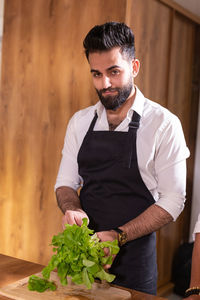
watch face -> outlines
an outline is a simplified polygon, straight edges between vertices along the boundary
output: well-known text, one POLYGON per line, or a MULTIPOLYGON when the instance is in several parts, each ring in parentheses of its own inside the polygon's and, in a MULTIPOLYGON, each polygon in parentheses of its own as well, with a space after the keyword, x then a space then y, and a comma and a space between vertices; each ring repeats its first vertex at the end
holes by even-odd
POLYGON ((120 246, 124 245, 127 241, 127 234, 125 232, 121 232, 120 234, 119 232, 119 242, 120 246))

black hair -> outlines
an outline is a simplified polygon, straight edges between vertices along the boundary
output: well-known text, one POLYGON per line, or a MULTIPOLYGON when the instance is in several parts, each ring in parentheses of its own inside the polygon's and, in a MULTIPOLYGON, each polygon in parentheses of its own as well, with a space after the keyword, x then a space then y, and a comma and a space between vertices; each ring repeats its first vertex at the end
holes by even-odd
POLYGON ((85 54, 88 60, 89 53, 100 51, 104 51, 109 50, 114 47, 121 47, 121 53, 125 55, 130 59, 135 59, 135 54, 134 35, 132 31, 126 24, 117 22, 108 22, 101 25, 97 25, 90 30, 83 41, 83 45, 85 49, 85 54))

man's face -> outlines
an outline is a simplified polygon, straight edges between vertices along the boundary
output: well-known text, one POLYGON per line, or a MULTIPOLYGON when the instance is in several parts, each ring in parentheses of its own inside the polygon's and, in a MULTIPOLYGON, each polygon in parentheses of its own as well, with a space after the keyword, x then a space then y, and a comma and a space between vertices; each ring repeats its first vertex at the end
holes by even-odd
POLYGON ((127 59, 121 54, 119 46, 111 49, 112 50, 90 53, 89 56, 89 63, 91 68, 91 72, 93 77, 93 82, 98 95, 100 100, 106 109, 115 110, 119 107, 129 98, 133 95, 134 91, 133 85, 134 81, 133 70, 133 61, 127 59))

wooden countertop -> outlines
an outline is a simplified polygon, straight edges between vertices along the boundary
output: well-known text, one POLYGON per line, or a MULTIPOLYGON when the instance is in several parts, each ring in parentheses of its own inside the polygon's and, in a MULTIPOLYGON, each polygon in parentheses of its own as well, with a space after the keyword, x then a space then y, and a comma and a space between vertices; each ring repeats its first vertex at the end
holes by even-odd
MULTIPOLYGON (((30 275, 41 271, 44 267, 44 266, 34 263, 26 261, 12 257, 0 254, 0 287, 2 287, 9 284, 19 280, 30 275)), ((160 300, 165 299, 160 297, 150 295, 132 290, 131 291, 132 295, 132 299, 137 300, 160 300)), ((0 300, 7 300, 10 298, 4 297, 0 295, 0 300)), ((115 287, 120 288, 120 287, 115 286, 115 287)))

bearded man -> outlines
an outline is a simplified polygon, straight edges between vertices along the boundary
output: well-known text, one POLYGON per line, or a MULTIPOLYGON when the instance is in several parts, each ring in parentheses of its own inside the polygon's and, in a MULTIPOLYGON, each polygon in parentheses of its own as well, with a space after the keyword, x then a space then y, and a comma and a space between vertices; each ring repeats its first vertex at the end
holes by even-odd
POLYGON ((94 230, 102 241, 119 239, 120 250, 113 262, 109 272, 116 275, 114 284, 156 295, 157 279, 156 248, 156 230, 176 219, 184 208, 186 181, 186 159, 189 155, 180 121, 176 116, 160 105, 146 98, 134 84, 134 80, 138 73, 140 65, 139 61, 135 56, 134 35, 131 29, 123 23, 110 22, 102 25, 97 25, 89 31, 83 42, 94 85, 100 100, 94 105, 75 113, 69 122, 66 134, 60 167, 55 187, 58 204, 64 214, 63 223, 82 225, 82 218, 86 217, 89 221, 89 227, 94 230), (76 193, 81 186, 80 194, 76 193))

